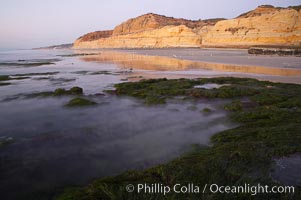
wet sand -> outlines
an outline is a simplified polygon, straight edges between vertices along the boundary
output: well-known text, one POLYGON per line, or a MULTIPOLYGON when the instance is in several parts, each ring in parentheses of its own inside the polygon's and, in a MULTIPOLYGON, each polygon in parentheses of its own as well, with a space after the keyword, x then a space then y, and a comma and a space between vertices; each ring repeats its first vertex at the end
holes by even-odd
POLYGON ((150 49, 128 50, 120 50, 121 52, 125 52, 145 55, 156 56, 161 56, 175 58, 185 60, 198 61, 202 62, 215 63, 228 64, 248 66, 263 66, 267 67, 288 68, 294 68, 301 69, 301 57, 289 56, 253 55, 248 54, 247 50, 227 49, 208 49, 186 48, 179 48, 177 49, 150 49))
MULTIPOLYGON (((131 75, 135 77, 152 78, 195 78, 228 77, 237 77, 252 78, 276 82, 291 83, 301 84, 301 57, 258 56, 248 55, 245 50, 212 50, 190 49, 150 49, 146 50, 141 49, 137 50, 98 50, 99 55, 82 57, 81 60, 88 62, 93 62, 111 64, 115 64, 124 69, 133 69, 133 74, 131 75)), ((132 80, 136 82, 137 78, 132 80)))

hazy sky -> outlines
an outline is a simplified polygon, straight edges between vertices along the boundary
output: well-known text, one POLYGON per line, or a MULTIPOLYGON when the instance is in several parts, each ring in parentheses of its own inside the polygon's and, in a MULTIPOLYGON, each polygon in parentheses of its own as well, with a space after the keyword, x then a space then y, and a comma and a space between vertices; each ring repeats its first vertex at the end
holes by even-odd
POLYGON ((150 12, 179 18, 194 19, 202 19, 222 17, 227 18, 233 18, 244 12, 248 11, 257 7, 258 5, 269 4, 276 6, 286 7, 292 5, 301 5, 301 0, 177 0, 82 0, 50 0, 46 1, 40 0, 0 0, 0 48, 27 48, 57 44, 70 43, 83 34, 93 31, 99 30, 112 29, 118 24, 128 19, 150 12))

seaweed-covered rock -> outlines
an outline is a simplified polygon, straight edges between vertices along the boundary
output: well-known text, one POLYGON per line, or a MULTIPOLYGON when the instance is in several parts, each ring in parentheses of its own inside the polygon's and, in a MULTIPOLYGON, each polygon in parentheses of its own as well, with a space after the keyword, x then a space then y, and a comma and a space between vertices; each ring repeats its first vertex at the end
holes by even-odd
POLYGON ((75 95, 79 95, 83 94, 83 89, 79 87, 72 87, 69 91, 70 93, 75 95))
POLYGON ((31 77, 24 76, 22 77, 12 77, 8 75, 0 75, 0 79, 1 83, 2 81, 17 80, 27 79, 31 77))
POLYGON ((213 111, 209 108, 204 108, 202 111, 205 113, 209 113, 213 111))
POLYGON ((76 107, 89 106, 96 105, 97 103, 93 101, 83 98, 81 98, 77 97, 79 98, 74 98, 69 101, 65 106, 70 107, 76 107))
POLYGON ((5 81, 10 80, 10 77, 6 75, 1 75, 0 77, 0 81, 5 81))
POLYGON ((53 92, 53 95, 57 96, 66 94, 69 92, 64 89, 60 88, 59 88, 57 89, 53 92))
POLYGON ((83 93, 83 89, 79 87, 72 87, 72 88, 68 90, 61 88, 57 88, 55 91, 51 92, 44 92, 36 93, 28 96, 34 96, 32 97, 41 96, 45 96, 43 97, 50 96, 55 96, 72 95, 82 95, 83 93))
MULTIPOLYGON (((129 171, 116 176, 99 179, 86 186, 75 188, 67 188, 56 200, 63 200, 126 199, 229 199, 254 199, 250 194, 231 194, 207 193, 201 194, 197 193, 183 194, 173 193, 163 194, 128 192, 124 189, 128 184, 136 185, 142 183, 160 183, 164 185, 186 184, 191 181, 200 185, 205 185, 209 183, 216 183, 234 185, 247 183, 251 185, 257 185, 262 182, 268 185, 279 185, 270 177, 270 170, 275 158, 285 157, 301 153, 300 141, 301 137, 301 86, 296 84, 275 83, 244 78, 218 78, 189 80, 185 79, 172 80, 162 79, 147 80, 133 83, 121 83, 116 86, 116 95, 127 95, 157 103, 156 100, 178 96, 189 96, 196 94, 191 97, 211 99, 226 98, 233 101, 223 107, 229 111, 230 117, 238 125, 231 129, 215 134, 211 139, 212 146, 199 148, 173 161, 141 171, 129 171), (195 85, 201 85, 206 83, 227 84, 231 85, 213 89, 194 88, 195 85)), ((256 195, 255 199, 300 199, 301 193, 300 187, 295 187, 295 192, 286 197, 281 194, 264 193, 256 195)), ((208 108, 204 108, 203 112, 209 111, 208 108)))

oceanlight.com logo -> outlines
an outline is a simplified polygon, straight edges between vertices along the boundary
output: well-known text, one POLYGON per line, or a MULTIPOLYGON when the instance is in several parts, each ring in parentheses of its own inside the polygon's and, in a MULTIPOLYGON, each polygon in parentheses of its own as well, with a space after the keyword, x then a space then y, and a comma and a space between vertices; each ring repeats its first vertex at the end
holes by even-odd
POLYGON ((192 183, 183 185, 181 184, 176 184, 172 186, 168 186, 163 184, 158 183, 150 184, 145 183, 143 184, 135 184, 137 185, 130 184, 125 187, 126 191, 130 193, 134 192, 148 194, 161 194, 166 195, 170 193, 186 194, 211 193, 216 194, 214 193, 229 194, 249 194, 253 196, 259 194, 278 194, 287 193, 294 194, 295 190, 294 186, 271 186, 258 184, 256 185, 245 184, 240 186, 223 186, 216 184, 206 184, 203 186, 196 185, 192 183))

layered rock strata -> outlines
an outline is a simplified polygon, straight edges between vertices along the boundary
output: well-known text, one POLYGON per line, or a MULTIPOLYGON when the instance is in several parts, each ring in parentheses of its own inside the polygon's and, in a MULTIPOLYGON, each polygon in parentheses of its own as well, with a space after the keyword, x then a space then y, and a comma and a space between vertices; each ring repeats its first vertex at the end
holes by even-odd
POLYGON ((239 47, 243 48, 258 45, 301 45, 301 12, 300 7, 278 8, 271 6, 261 6, 253 10, 243 14, 236 18, 228 20, 221 19, 201 20, 194 20, 178 19, 150 13, 136 18, 131 19, 115 27, 115 30, 105 31, 99 31, 87 34, 76 40, 74 44, 74 49, 117 48, 158 48, 181 47, 239 47))

